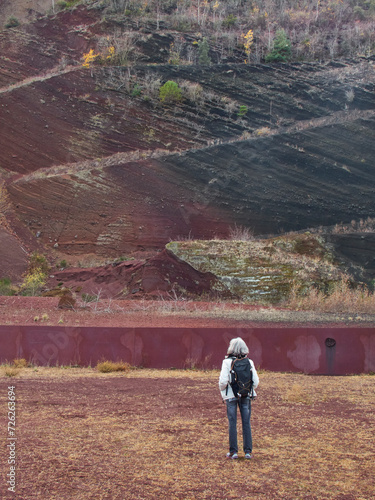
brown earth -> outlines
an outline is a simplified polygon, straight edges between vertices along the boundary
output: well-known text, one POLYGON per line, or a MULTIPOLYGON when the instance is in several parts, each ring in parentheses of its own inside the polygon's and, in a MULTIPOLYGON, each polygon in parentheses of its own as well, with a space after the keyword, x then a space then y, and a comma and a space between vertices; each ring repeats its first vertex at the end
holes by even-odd
MULTIPOLYGON (((200 272, 166 249, 145 259, 140 252, 133 260, 118 260, 104 266, 51 269, 44 297, 10 296, 0 297, 0 325, 29 325, 33 324, 75 326, 127 326, 204 327, 297 326, 371 326, 375 325, 375 316, 368 313, 362 314, 351 312, 337 314, 308 311, 293 311, 280 307, 266 307, 237 303, 222 283, 212 273, 200 272), (60 307, 60 297, 66 290, 73 294, 73 307, 69 310, 60 307)), ((2 260, 2 276, 14 277, 14 283, 21 282, 26 263, 23 250, 18 240, 8 233, 2 232, 9 254, 20 252, 20 268, 13 267, 13 261, 2 260)))
POLYGON ((0 86, 4 87, 47 72, 57 67, 63 68, 66 64, 70 64, 80 60, 84 52, 88 52, 93 35, 90 26, 95 24, 99 19, 95 11, 90 11, 84 8, 76 8, 73 15, 70 11, 60 12, 57 16, 43 17, 32 22, 24 24, 16 28, 0 31, 0 44, 2 48, 0 62, 0 86))
POLYGON ((55 290, 59 287, 65 287, 80 293, 85 293, 97 296, 99 293, 102 298, 160 298, 164 297, 177 299, 182 293, 185 298, 189 296, 194 297, 201 295, 218 299, 231 297, 230 293, 215 275, 209 272, 205 273, 198 271, 166 249, 147 260, 128 260, 124 262, 116 262, 100 268, 82 269, 70 269, 54 273, 48 283, 49 287, 55 290))
POLYGON ((0 452, 2 498, 22 500, 78 500, 195 499, 214 500, 248 498, 259 500, 369 500, 373 499, 373 435, 375 430, 373 376, 334 377, 308 376, 293 374, 261 373, 257 399, 252 405, 253 459, 247 462, 243 459, 240 440, 239 461, 228 461, 225 457, 227 450, 227 419, 217 386, 218 372, 135 370, 122 374, 100 374, 95 369, 57 368, 28 368, 12 372, 16 377, 7 378, 10 368, 2 367, 0 376, 2 387, 0 415, 6 435, 7 387, 12 386, 16 396, 16 495, 6 492, 5 476, 9 472, 7 447, 3 446, 0 452))
POLYGON ((10 16, 14 16, 21 22, 27 22, 39 17, 47 12, 51 7, 51 0, 0 0, 0 27, 4 26, 10 16))
MULTIPOLYGON (((65 254, 90 254, 117 256, 137 250, 163 247, 170 240, 181 236, 199 238, 227 237, 230 226, 237 224, 252 228, 256 234, 275 233, 337 223, 375 216, 372 164, 374 139, 373 115, 344 114, 337 123, 325 125, 320 121, 305 130, 283 131, 267 136, 232 142, 227 138, 235 133, 229 129, 223 144, 203 146, 204 142, 223 136, 231 120, 217 119, 218 128, 211 133, 212 118, 207 119, 205 128, 197 138, 195 121, 184 121, 161 109, 150 110, 147 103, 134 101, 120 94, 110 94, 114 107, 112 111, 104 93, 94 92, 95 81, 85 72, 77 71, 68 75, 56 77, 56 81, 40 82, 26 92, 21 88, 0 97, 7 109, 12 109, 14 123, 9 127, 9 119, 4 115, 1 155, 3 164, 8 166, 8 175, 17 172, 18 179, 8 178, 7 187, 14 212, 12 223, 18 233, 25 226, 48 248, 57 247, 65 254), (99 159, 80 163, 70 163, 94 156, 99 159), (181 148, 188 151, 173 153, 167 152, 181 148), (21 136, 25 145, 19 147, 21 136)), ((250 70, 246 75, 240 73, 236 81, 244 83, 253 76, 250 70)), ((215 86, 223 79, 217 71, 215 86)), ((367 106, 367 94, 363 94, 365 101, 358 105, 367 106)))
MULTIPOLYGON (((48 255, 54 266, 64 259, 71 266, 90 255, 103 259, 128 258, 137 254, 134 262, 95 270, 54 272, 49 285, 63 283, 92 295, 112 296, 125 290, 138 298, 163 293, 178 297, 178 287, 187 280, 168 263, 146 260, 151 252, 162 249, 170 239, 227 237, 231 227, 238 224, 253 230, 255 234, 278 233, 374 216, 374 89, 375 75, 373 58, 289 65, 231 64, 208 66, 174 66, 167 63, 167 53, 176 33, 161 31, 155 34, 151 26, 124 18, 122 27, 137 33, 137 62, 126 67, 100 67, 82 68, 82 55, 90 49, 99 50, 99 37, 118 33, 117 19, 105 20, 97 6, 81 6, 0 32, 0 110, 0 186, 4 181, 10 206, 0 215, 4 245, 0 246, 0 272, 19 281, 25 268, 21 252, 37 250, 48 255), (198 98, 186 92, 181 102, 165 106, 146 86, 151 82, 161 84, 172 79, 191 89, 199 83, 198 98), (247 107, 247 113, 240 118, 237 111, 240 105, 247 107), (121 270, 125 279, 115 281, 115 276, 121 270), (15 255, 14 267, 8 256, 15 255)), ((191 294, 211 293, 217 285, 195 279, 190 270, 191 294)), ((359 262, 371 260, 365 248, 359 262)), ((347 246, 335 241, 344 255, 347 246)))
POLYGON ((221 302, 158 300, 101 300, 90 302, 79 299, 73 309, 62 309, 58 307, 59 297, 15 297, 0 297, 0 325, 38 325, 67 326, 130 327, 189 327, 193 328, 232 327, 242 328, 259 327, 312 327, 372 327, 375 323, 375 315, 367 314, 339 313, 325 313, 309 311, 293 311, 277 307, 267 307, 221 302))
POLYGON ((18 238, 11 234, 0 226, 0 246, 1 250, 0 269, 0 278, 8 278, 14 281, 19 281, 23 273, 26 271, 28 263, 28 253, 22 246, 18 238))

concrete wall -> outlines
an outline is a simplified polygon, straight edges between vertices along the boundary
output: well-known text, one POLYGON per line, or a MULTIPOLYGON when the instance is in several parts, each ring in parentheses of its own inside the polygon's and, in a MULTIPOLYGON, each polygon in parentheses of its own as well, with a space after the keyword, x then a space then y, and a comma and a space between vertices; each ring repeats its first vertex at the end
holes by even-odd
POLYGON ((137 366, 157 368, 181 368, 195 366, 202 368, 219 368, 231 338, 241 336, 249 346, 250 355, 257 367, 274 371, 303 372, 313 374, 340 375, 375 372, 375 328, 244 328, 240 329, 216 328, 118 328, 38 326, 0 326, 0 362, 11 361, 16 358, 24 358, 40 365, 61 365, 78 364, 84 366, 95 366, 99 360, 122 360, 137 366))

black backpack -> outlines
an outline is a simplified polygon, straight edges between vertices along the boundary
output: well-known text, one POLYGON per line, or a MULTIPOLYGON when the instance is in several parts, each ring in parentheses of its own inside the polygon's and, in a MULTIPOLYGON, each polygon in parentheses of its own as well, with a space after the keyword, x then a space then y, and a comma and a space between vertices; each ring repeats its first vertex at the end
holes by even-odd
POLYGON ((249 360, 247 357, 241 358, 233 358, 230 372, 231 376, 231 380, 230 384, 232 388, 234 396, 238 399, 248 397, 248 396, 253 397, 253 377, 252 368, 249 360))

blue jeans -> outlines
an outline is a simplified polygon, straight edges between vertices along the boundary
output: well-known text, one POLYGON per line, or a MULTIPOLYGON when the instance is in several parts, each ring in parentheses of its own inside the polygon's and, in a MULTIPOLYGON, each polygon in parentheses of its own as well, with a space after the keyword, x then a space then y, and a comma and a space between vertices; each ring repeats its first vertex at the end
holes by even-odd
POLYGON ((251 413, 251 398, 246 398, 237 400, 236 398, 232 399, 226 400, 228 421, 229 425, 229 449, 230 453, 238 453, 237 434, 237 406, 239 406, 242 421, 243 443, 244 454, 252 452, 252 438, 250 421, 251 413))

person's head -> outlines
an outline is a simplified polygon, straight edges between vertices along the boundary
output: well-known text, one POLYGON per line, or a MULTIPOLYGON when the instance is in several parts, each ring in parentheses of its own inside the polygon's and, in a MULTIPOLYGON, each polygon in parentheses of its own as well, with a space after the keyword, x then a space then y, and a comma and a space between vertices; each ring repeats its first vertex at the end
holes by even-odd
POLYGON ((246 344, 242 338, 238 337, 231 340, 229 344, 228 350, 227 352, 228 356, 234 356, 238 357, 245 356, 249 353, 249 350, 246 344))

